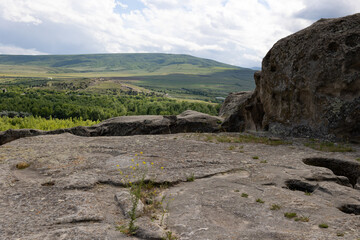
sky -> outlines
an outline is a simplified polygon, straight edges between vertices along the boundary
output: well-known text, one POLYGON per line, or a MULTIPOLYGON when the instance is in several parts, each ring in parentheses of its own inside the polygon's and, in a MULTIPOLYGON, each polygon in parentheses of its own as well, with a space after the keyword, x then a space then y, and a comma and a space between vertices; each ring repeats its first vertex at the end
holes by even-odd
POLYGON ((354 0, 49 0, 0 0, 0 54, 26 54, 30 55, 49 54, 125 53, 165 53, 186 54, 216 60, 222 62, 244 67, 259 67, 263 58, 271 47, 280 39, 306 27, 321 18, 330 18, 344 16, 360 12, 360 0, 354 0))

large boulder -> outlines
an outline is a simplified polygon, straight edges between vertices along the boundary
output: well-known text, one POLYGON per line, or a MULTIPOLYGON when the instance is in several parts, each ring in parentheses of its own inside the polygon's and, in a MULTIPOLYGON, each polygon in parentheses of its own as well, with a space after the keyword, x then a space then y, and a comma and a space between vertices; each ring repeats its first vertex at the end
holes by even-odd
POLYGON ((245 128, 265 129, 282 135, 307 136, 325 138, 335 138, 360 142, 360 13, 342 18, 332 19, 322 19, 307 28, 278 41, 265 56, 262 63, 262 71, 255 74, 256 89, 250 101, 240 104, 243 111, 239 122, 246 118, 245 128), (252 118, 252 115, 256 115, 256 119, 252 118))
POLYGON ((219 111, 219 116, 222 117, 230 117, 228 116, 235 114, 238 110, 239 112, 239 106, 241 105, 252 96, 253 92, 251 91, 244 91, 240 92, 234 92, 229 94, 227 98, 226 98, 219 111))
MULTIPOLYGON (((256 128, 252 119, 251 113, 251 109, 253 105, 254 100, 252 98, 254 92, 239 92, 237 93, 230 93, 224 102, 219 112, 219 116, 224 117, 225 121, 223 122, 222 127, 225 131, 234 132, 244 131, 248 129, 256 128)), ((259 116, 261 117, 264 115, 262 114, 259 116)), ((259 107, 262 109, 262 106, 259 107)))
POLYGON ((190 110, 188 110, 176 116, 157 116, 153 115, 131 116, 124 116, 111 118, 91 127, 78 127, 48 131, 35 130, 31 129, 8 130, 4 132, 0 132, 0 145, 7 143, 20 138, 43 135, 50 135, 66 133, 70 133, 79 136, 91 137, 100 136, 127 136, 136 135, 159 134, 184 133, 189 132, 218 132, 221 128, 222 118, 190 110))

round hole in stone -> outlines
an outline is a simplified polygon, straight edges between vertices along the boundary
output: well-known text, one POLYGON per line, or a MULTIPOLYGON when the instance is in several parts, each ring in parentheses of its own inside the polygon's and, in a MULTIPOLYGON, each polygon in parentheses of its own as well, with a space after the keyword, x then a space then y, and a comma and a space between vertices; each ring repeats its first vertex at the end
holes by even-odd
POLYGON ((312 193, 316 190, 318 186, 307 183, 300 180, 294 179, 290 179, 285 182, 285 184, 290 190, 297 191, 295 190, 305 192, 312 193))
POLYGON ((341 211, 345 213, 350 214, 360 215, 360 205, 352 204, 345 204, 338 208, 341 211))
POLYGON ((308 165, 320 167, 324 167, 330 169, 335 175, 340 176, 344 176, 348 178, 351 185, 355 186, 357 182, 357 180, 360 176, 360 163, 355 162, 346 160, 335 159, 329 158, 307 158, 303 160, 303 162, 308 165))

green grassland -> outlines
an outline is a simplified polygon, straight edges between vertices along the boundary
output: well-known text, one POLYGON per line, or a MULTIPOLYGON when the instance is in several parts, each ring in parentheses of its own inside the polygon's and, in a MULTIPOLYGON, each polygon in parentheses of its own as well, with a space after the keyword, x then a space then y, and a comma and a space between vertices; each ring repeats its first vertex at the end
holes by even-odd
POLYGON ((34 86, 43 87, 67 85, 71 82, 73 86, 83 82, 81 91, 97 92, 102 93, 120 89, 130 89, 166 93, 172 97, 211 101, 218 97, 226 97, 229 92, 253 90, 255 86, 253 78, 254 70, 242 68, 206 59, 199 58, 187 55, 165 54, 147 54, 100 54, 78 55, 50 55, 34 56, 12 55, 0 55, 0 84, 24 84, 29 85, 30 80, 34 86), (90 84, 85 85, 84 80, 90 84))
MULTIPOLYGON (((135 69, 136 72, 154 72, 164 68, 173 73, 174 68, 179 70, 177 71, 187 71, 196 68, 202 68, 206 70, 213 68, 238 68, 231 65, 225 64, 211 60, 193 57, 188 55, 172 54, 143 53, 141 54, 98 54, 76 55, 43 55, 39 56, 19 55, 0 55, 0 63, 3 65, 32 66, 47 67, 50 74, 52 68, 55 72, 59 72, 63 71, 64 73, 71 72, 128 72, 135 69)), ((167 72, 162 70, 161 72, 167 72)))
POLYGON ((226 97, 230 91, 245 91, 254 89, 253 70, 221 63, 211 60, 198 58, 186 55, 162 54, 94 54, 92 55, 20 56, 0 55, 0 131, 12 128, 33 128, 45 130, 83 125, 90 125, 111 117, 130 115, 176 115, 189 109, 217 116, 221 101, 215 97, 226 97))

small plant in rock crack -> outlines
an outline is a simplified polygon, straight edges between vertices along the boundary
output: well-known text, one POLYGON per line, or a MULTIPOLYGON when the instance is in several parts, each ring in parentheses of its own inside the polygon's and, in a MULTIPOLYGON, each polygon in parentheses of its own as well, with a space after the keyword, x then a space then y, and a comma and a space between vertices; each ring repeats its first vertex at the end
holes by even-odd
POLYGON ((191 175, 187 177, 187 182, 191 182, 195 181, 195 177, 193 172, 191 175))
POLYGON ((263 205, 264 201, 261 199, 259 198, 255 200, 257 201, 255 202, 262 203, 263 205))
POLYGON ((327 225, 329 224, 323 223, 318 225, 320 229, 321 228, 328 228, 329 226, 327 225))
POLYGON ((162 240, 176 240, 179 238, 174 235, 173 234, 171 231, 168 231, 166 232, 164 237, 162 237, 162 240))
POLYGON ((247 198, 249 195, 247 193, 243 193, 242 192, 241 197, 247 198))
POLYGON ((311 192, 305 191, 304 195, 305 194, 307 196, 311 196, 313 194, 311 192))
POLYGON ((285 217, 291 219, 296 217, 297 215, 297 213, 289 212, 285 212, 284 215, 285 217))
POLYGON ((259 159, 259 158, 260 157, 256 156, 251 157, 256 160, 259 159))
POLYGON ((271 210, 280 210, 281 206, 276 204, 273 204, 270 209, 271 210))
MULTIPOLYGON (((154 162, 147 162, 142 159, 143 152, 140 152, 140 154, 135 154, 135 158, 131 159, 131 166, 127 169, 123 171, 120 167, 120 165, 117 165, 120 174, 125 185, 129 190, 131 201, 131 208, 128 213, 130 218, 130 220, 127 226, 124 225, 118 228, 122 232, 129 235, 133 235, 136 233, 137 227, 135 224, 137 217, 136 211, 139 203, 144 197, 147 188, 151 188, 152 184, 152 181, 146 182, 145 180, 148 174, 149 170, 149 166, 154 167, 154 162), (129 169, 130 167, 130 173, 129 169)), ((160 168, 163 170, 163 167, 160 168)), ((156 192, 154 189, 154 193, 156 192)))
POLYGON ((136 233, 137 227, 135 226, 135 222, 137 218, 136 215, 136 210, 139 202, 141 198, 142 188, 144 184, 145 175, 143 175, 139 182, 135 184, 131 184, 131 181, 130 184, 130 191, 132 207, 129 213, 130 219, 128 227, 129 233, 130 234, 132 235, 136 233))
POLYGON ((175 199, 170 197, 172 196, 170 195, 168 199, 166 195, 164 196, 163 196, 160 203, 161 207, 162 213, 160 221, 160 224, 161 226, 165 224, 163 224, 165 215, 169 212, 170 203, 175 199))
POLYGON ((299 216, 301 217, 297 217, 293 220, 297 221, 304 222, 309 222, 310 218, 306 216, 299 216))

